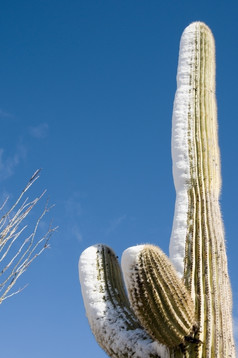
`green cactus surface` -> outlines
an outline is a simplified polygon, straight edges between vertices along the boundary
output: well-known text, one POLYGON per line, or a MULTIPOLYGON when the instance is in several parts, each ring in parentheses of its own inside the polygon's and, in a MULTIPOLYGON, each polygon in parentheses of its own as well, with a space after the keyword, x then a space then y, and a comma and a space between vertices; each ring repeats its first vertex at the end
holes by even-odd
POLYGON ((232 326, 232 296, 228 272, 224 233, 219 202, 221 183, 219 148, 218 144, 215 87, 215 48, 213 35, 210 30, 204 23, 194 22, 185 29, 181 39, 177 78, 177 90, 175 95, 172 126, 172 142, 173 174, 176 192, 175 212, 170 244, 170 260, 158 247, 147 244, 129 248, 122 254, 122 265, 123 279, 117 258, 111 248, 101 244, 90 247, 81 254, 79 262, 79 272, 82 292, 89 324, 98 343, 110 357, 149 358, 236 358, 232 326), (128 297, 124 286, 124 281, 127 287, 128 297))
POLYGON ((194 304, 188 291, 183 282, 178 276, 173 266, 167 257, 158 247, 150 245, 141 245, 137 247, 138 251, 137 255, 132 256, 130 248, 123 253, 122 262, 122 266, 130 301, 136 315, 142 324, 154 339, 171 347, 176 347, 185 342, 185 337, 191 334, 196 323, 194 314, 195 312, 194 304), (128 259, 128 255, 135 258, 134 260, 128 259))

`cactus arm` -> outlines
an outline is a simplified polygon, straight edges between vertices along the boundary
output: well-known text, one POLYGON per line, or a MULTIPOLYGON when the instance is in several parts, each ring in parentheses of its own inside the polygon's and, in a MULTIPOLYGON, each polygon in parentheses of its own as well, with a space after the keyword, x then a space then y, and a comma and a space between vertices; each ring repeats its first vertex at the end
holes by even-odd
POLYGON ((219 196, 221 184, 220 173, 220 159, 217 134, 217 120, 215 90, 215 50, 214 41, 211 31, 205 24, 197 22, 192 24, 185 29, 181 39, 180 52, 177 79, 177 90, 174 103, 172 139, 173 172, 176 191, 176 197, 175 214, 170 246, 170 257, 180 275, 184 275, 184 281, 194 299, 199 326, 198 339, 205 343, 197 349, 195 357, 235 357, 235 351, 232 331, 231 300, 231 291, 228 275, 223 226, 221 216, 219 202, 219 196))
POLYGON ((87 249, 81 254, 79 262, 79 273, 82 292, 87 315, 91 329, 100 346, 104 349, 109 356, 113 358, 133 357, 142 358, 169 358, 169 353, 167 348, 162 345, 155 342, 145 331, 141 326, 131 309, 123 284, 120 267, 113 251, 108 247, 104 245, 95 245, 87 249))
POLYGON ((167 257, 158 247, 150 245, 139 245, 125 250, 122 256, 122 268, 131 304, 133 309, 143 326, 154 339, 170 347, 175 347, 181 344, 186 344, 185 337, 190 335, 195 324, 195 310, 194 305, 189 293, 182 281, 178 276, 174 268, 167 257))

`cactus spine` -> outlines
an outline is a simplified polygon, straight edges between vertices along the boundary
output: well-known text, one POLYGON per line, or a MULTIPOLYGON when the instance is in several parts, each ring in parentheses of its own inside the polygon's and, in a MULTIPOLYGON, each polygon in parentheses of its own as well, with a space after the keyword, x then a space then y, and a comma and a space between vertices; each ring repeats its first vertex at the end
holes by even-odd
POLYGON ((110 357, 167 358, 171 357, 212 358, 235 358, 235 348, 232 329, 232 298, 227 266, 223 227, 219 203, 219 197, 221 184, 220 171, 220 159, 217 134, 217 123, 215 89, 215 49, 213 36, 209 28, 204 23, 196 22, 186 28, 181 39, 177 81, 177 89, 174 103, 172 137, 173 172, 176 191, 176 199, 174 221, 170 244, 170 257, 172 264, 159 248, 149 245, 142 245, 128 249, 123 253, 122 268, 129 295, 130 305, 127 298, 117 260, 111 249, 103 245, 94 246, 84 251, 79 262, 80 279, 89 323, 98 342, 110 357))

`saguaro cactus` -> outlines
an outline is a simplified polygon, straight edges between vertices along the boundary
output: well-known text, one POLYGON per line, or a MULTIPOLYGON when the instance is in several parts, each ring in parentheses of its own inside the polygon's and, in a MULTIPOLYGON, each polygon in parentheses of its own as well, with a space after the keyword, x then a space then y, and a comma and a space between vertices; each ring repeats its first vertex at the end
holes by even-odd
POLYGON ((232 298, 227 266, 223 227, 219 204, 219 196, 221 184, 220 173, 220 159, 218 146, 215 89, 215 52, 214 41, 211 31, 204 23, 196 22, 186 28, 181 39, 177 79, 177 89, 174 102, 172 138, 173 173, 176 192, 175 213, 170 245, 170 260, 157 247, 150 245, 140 245, 127 249, 122 255, 122 269, 128 293, 129 301, 125 291, 120 268, 115 255, 109 247, 100 244, 86 249, 82 254, 79 261, 79 270, 83 296, 90 325, 98 342, 110 357, 165 358, 173 357, 220 358, 235 358, 235 348, 232 330, 232 298))

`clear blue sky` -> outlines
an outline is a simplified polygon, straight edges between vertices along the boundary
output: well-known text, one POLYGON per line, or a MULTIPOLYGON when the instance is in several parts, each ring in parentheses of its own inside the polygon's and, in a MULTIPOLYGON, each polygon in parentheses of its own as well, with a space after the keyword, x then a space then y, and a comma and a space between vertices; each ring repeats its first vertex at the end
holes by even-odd
POLYGON ((212 30, 216 39, 217 75, 217 92, 223 183, 221 202, 226 233, 229 268, 233 290, 234 315, 238 321, 238 262, 237 258, 238 246, 237 234, 238 210, 237 162, 238 146, 238 116, 237 112, 238 78, 238 7, 236 1, 203 1, 81 0, 28 0, 16 1, 2 0, 0 6, 0 122, 1 126, 0 163, 1 194, 9 193, 12 201, 24 186, 27 180, 37 168, 44 168, 40 180, 33 188, 32 195, 47 187, 51 203, 57 204, 49 216, 59 228, 52 240, 50 250, 35 262, 19 281, 17 287, 30 283, 23 292, 1 304, 1 356, 5 358, 77 358, 106 357, 93 338, 85 317, 77 270, 78 256, 87 247, 99 241, 112 246, 119 256, 129 246, 146 242, 157 244, 167 253, 173 218, 175 195, 172 178, 170 145, 172 108, 176 84, 176 76, 179 42, 182 31, 191 22, 197 20, 206 22, 212 30))

